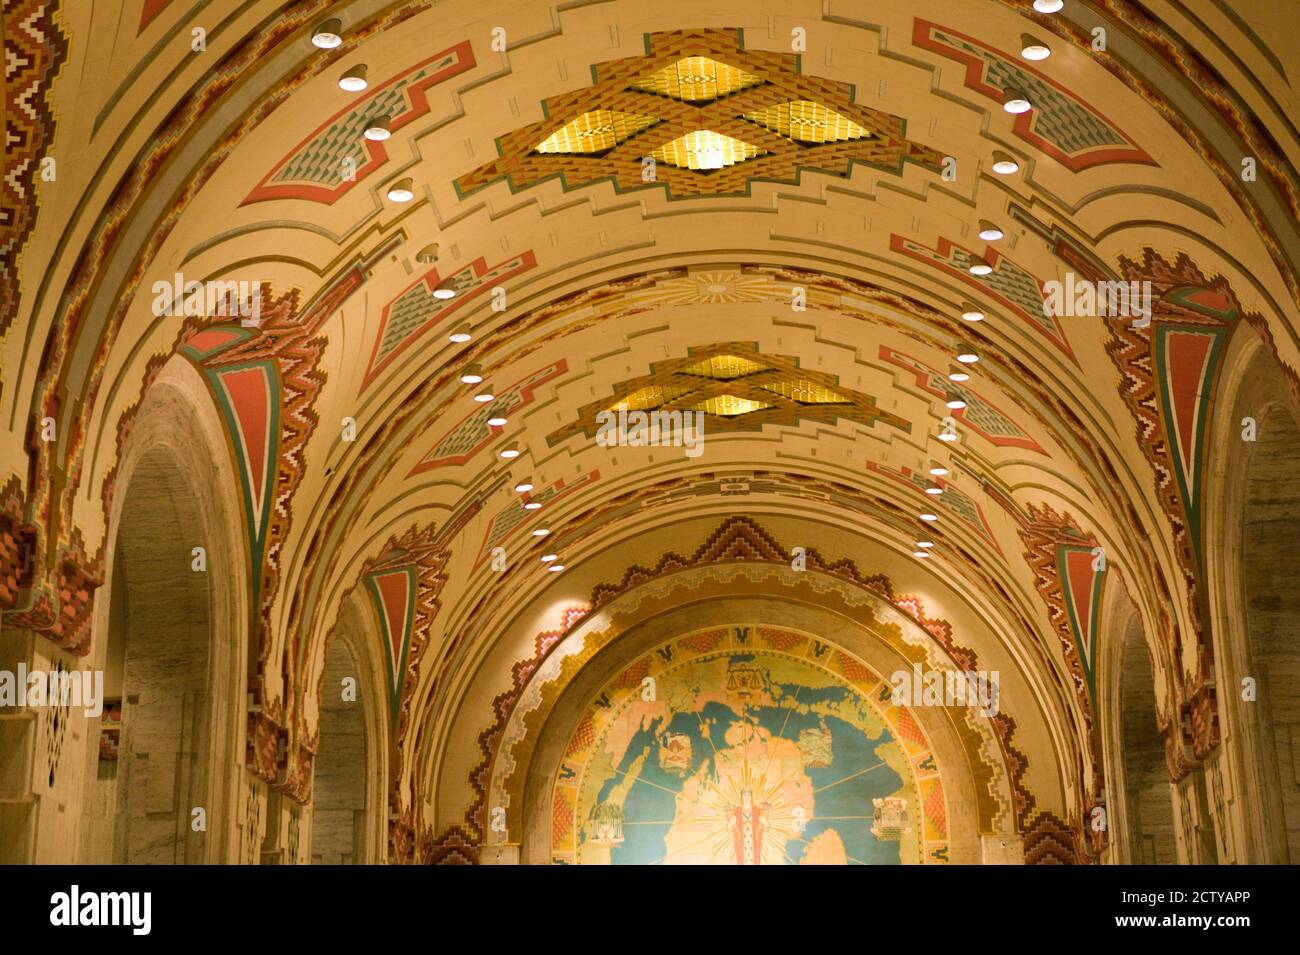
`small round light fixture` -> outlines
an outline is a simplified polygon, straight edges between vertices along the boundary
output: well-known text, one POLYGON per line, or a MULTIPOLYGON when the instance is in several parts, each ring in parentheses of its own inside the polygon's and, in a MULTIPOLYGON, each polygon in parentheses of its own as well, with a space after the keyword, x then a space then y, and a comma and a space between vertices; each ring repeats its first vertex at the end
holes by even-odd
POLYGON ((956 356, 956 360, 963 364, 970 365, 979 362, 979 357, 972 346, 963 343, 958 349, 956 356))
POLYGON ((1030 102, 1027 97, 1023 92, 1012 89, 1005 89, 1004 94, 1003 110, 1012 114, 1021 114, 1029 111, 1032 107, 1030 102))
POLYGON ((504 459, 510 459, 517 458, 521 453, 521 452, 517 444, 512 443, 508 445, 499 452, 499 456, 504 459))
POLYGON ((913 553, 913 557, 923 559, 929 558, 929 553, 925 550, 918 550, 913 553))
POLYGON ((939 521, 938 515, 931 512, 922 512, 919 516, 922 521, 933 523, 939 521))
POLYGON ((533 490, 534 486, 531 478, 524 478, 517 483, 514 488, 516 493, 527 493, 533 490))
POLYGON ((1010 175, 1014 174, 1019 170, 1019 166, 1018 162, 1005 152, 995 151, 993 154, 992 168, 995 173, 1002 175, 1010 175))
MULTIPOLYGON (((390 138, 391 134, 388 116, 382 116, 370 120, 364 130, 363 134, 366 139, 370 141, 384 141, 390 138)), ((417 254, 417 261, 419 257, 417 254)))
POLYGON ((387 192, 387 196, 390 201, 401 203, 410 202, 414 197, 413 184, 413 180, 409 178, 405 178, 393 184, 387 192))
POLYGON ((339 87, 346 92, 358 92, 363 91, 368 87, 367 74, 367 66, 363 64, 358 64, 345 72, 338 80, 339 87))
POLYGON ((551 563, 558 560, 558 554, 550 553, 542 556, 540 559, 542 563, 551 563))
POLYGON ((921 539, 916 542, 916 547, 922 549, 929 549, 934 547, 933 541, 928 539, 921 539))
POLYGON ((504 427, 507 423, 508 419, 503 415, 495 414, 487 419, 487 424, 491 427, 504 427))
POLYGON ((970 379, 970 375, 966 372, 958 369, 955 369, 949 373, 949 380, 959 383, 968 381, 970 379))
POLYGON ((970 264, 969 269, 970 273, 977 276, 984 276, 990 274, 993 270, 991 266, 986 262, 982 260, 975 260, 970 264))
POLYGON ((1033 0, 1033 7, 1037 12, 1048 14, 1059 12, 1064 7, 1064 0, 1033 0))
POLYGON ((949 469, 937 463, 930 466, 928 473, 933 476, 940 477, 945 476, 949 473, 949 469))
POLYGON ((961 316, 964 321, 971 322, 976 322, 983 321, 985 316, 982 310, 970 303, 963 304, 963 309, 961 316))
POLYGON ((1047 59, 1051 54, 1050 48, 1044 43, 1028 34, 1022 34, 1021 41, 1021 55, 1024 59, 1032 61, 1039 61, 1047 59))
POLYGON ((432 294, 435 299, 444 300, 448 300, 455 297, 457 293, 456 293, 455 289, 448 287, 439 287, 434 290, 432 294))
POLYGON ((981 240, 990 241, 997 241, 1003 238, 1004 234, 1003 230, 990 221, 985 220, 981 220, 979 224, 980 228, 978 235, 981 240))
POLYGON ((523 504, 524 510, 533 511, 538 510, 543 506, 541 502, 535 501, 529 501, 523 504))
POLYGON ((479 403, 486 403, 495 400, 496 396, 493 388, 489 385, 483 385, 474 396, 474 400, 479 403))
POLYGON ((538 528, 533 530, 532 535, 535 537, 541 538, 550 534, 552 532, 547 528, 538 528))
POLYGON ((925 492, 932 496, 940 496, 943 492, 943 488, 938 485, 931 485, 926 487, 925 492))
POLYGON ((954 395, 949 397, 946 402, 946 407, 951 410, 960 410, 967 407, 967 403, 959 397, 954 395))
POLYGON ((470 331, 468 323, 463 323, 455 328, 448 336, 448 340, 453 343, 459 344, 468 342, 472 339, 472 335, 470 331))
POLYGON ((439 244, 435 242, 427 245, 417 252, 415 258, 418 264, 432 264, 438 262, 439 252, 439 244))
POLYGON ((948 431, 943 431, 938 435, 938 439, 946 443, 951 443, 957 441, 958 437, 954 432, 948 431))
POLYGON ((548 568, 548 572, 557 573, 562 571, 565 569, 564 565, 556 563, 552 563, 548 568))
POLYGON ((483 378, 481 366, 476 363, 468 366, 460 375, 460 381, 465 384, 478 384, 482 382, 483 378))
POLYGON ((321 49, 334 49, 342 44, 342 25, 340 19, 329 19, 317 26, 313 33, 311 40, 312 44, 321 49))

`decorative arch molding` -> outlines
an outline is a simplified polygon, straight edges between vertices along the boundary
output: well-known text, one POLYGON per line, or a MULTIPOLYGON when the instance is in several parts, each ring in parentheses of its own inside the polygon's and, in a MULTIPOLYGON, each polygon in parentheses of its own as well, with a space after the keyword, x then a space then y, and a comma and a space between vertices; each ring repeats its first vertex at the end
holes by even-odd
MULTIPOLYGON (((205 552, 209 615, 208 712, 204 798, 201 802, 211 822, 203 862, 235 862, 239 851, 239 796, 245 774, 238 772, 244 756, 246 672, 256 648, 250 622, 251 595, 247 561, 247 543, 240 529, 241 502, 233 485, 227 478, 224 427, 201 377, 189 363, 175 356, 161 365, 138 407, 117 463, 116 483, 102 557, 106 581, 113 578, 128 491, 145 461, 164 459, 173 477, 188 489, 199 521, 191 531, 205 552)), ((95 602, 89 637, 84 646, 90 668, 107 669, 108 639, 116 593, 95 602)), ((179 574, 196 574, 191 564, 177 569, 179 574)), ((88 746, 96 741, 98 733, 83 733, 88 746)), ((83 831, 83 853, 89 850, 88 833, 83 831)), ((93 807, 95 800, 87 797, 84 805, 93 807)), ((96 775, 92 771, 87 780, 92 786, 96 775)))
POLYGON ((1255 704, 1242 700, 1242 677, 1259 675, 1254 671, 1249 637, 1244 552, 1244 527, 1253 452, 1243 441, 1243 419, 1249 415, 1261 426, 1271 417, 1288 416, 1300 430, 1300 408, 1292 378, 1278 375, 1279 366, 1266 342, 1244 328, 1237 328, 1226 344, 1216 402, 1220 406, 1210 423, 1206 462, 1206 550, 1222 559, 1210 562, 1205 586, 1215 684, 1222 692, 1183 703, 1187 753, 1183 775, 1211 762, 1211 754, 1195 746, 1196 740, 1212 735, 1218 743, 1216 768, 1222 777, 1215 784, 1245 804, 1245 810, 1230 816, 1237 824, 1230 843, 1238 847, 1239 862, 1286 862, 1285 853, 1278 855, 1277 838, 1267 830, 1276 823, 1277 808, 1269 805, 1269 789, 1259 753, 1263 744, 1257 719, 1247 709, 1255 704))
MULTIPOLYGON (((933 645, 936 660, 961 670, 979 670, 975 653, 955 643, 949 623, 927 617, 918 597, 896 594, 887 577, 862 573, 849 558, 831 563, 809 548, 806 576, 789 571, 786 551, 756 521, 738 516, 724 521, 692 555, 666 554, 653 569, 633 567, 617 582, 595 587, 589 605, 567 610, 563 628, 537 634, 533 657, 518 661, 512 669, 512 689, 498 696, 491 705, 496 720, 479 734, 480 761, 471 772, 469 784, 475 794, 462 822, 445 827, 436 837, 429 827, 422 832, 416 854, 418 862, 475 862, 486 835, 489 792, 509 792, 511 773, 522 773, 528 759, 511 755, 505 764, 504 741, 527 739, 521 720, 543 701, 540 681, 569 657, 556 649, 571 639, 585 649, 588 634, 593 634, 590 655, 626 629, 610 625, 616 611, 626 601, 659 608, 666 598, 657 591, 681 586, 689 593, 688 572, 730 573, 729 586, 753 585, 758 576, 767 588, 795 586, 806 589, 799 602, 811 606, 825 601, 828 593, 853 593, 855 614, 874 606, 891 616, 933 645)), ((1044 813, 1051 814, 1025 786, 1026 758, 1013 740, 1017 723, 1005 711, 985 722, 991 748, 981 743, 1004 768, 1009 826, 1023 832, 1033 828, 1044 813)), ((517 808, 507 807, 508 828, 518 829, 517 808)), ((982 817, 981 825, 991 825, 997 810, 982 817)), ((518 792, 514 792, 512 806, 520 806, 518 792)))

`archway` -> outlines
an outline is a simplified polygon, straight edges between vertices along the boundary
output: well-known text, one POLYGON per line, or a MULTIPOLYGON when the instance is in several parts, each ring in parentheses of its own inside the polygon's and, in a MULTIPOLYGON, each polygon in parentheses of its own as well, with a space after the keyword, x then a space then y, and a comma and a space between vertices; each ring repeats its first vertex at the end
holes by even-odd
POLYGON ((1300 610, 1300 600, 1293 583, 1300 569, 1294 530, 1300 511, 1300 416, 1280 368, 1253 335, 1242 334, 1229 351, 1220 385, 1225 413, 1216 416, 1209 498, 1212 506, 1205 550, 1210 569, 1215 654, 1225 755, 1219 766, 1232 777, 1223 781, 1220 800, 1235 799, 1244 803, 1233 833, 1237 862, 1289 863, 1300 859, 1300 788, 1294 772, 1293 742, 1300 738, 1300 705, 1293 688, 1300 675, 1300 644, 1295 639, 1294 621, 1300 610))
POLYGON ((362 682, 352 650, 345 640, 335 640, 327 652, 324 669, 320 719, 318 754, 315 761, 311 839, 311 860, 313 864, 359 864, 368 861, 367 832, 367 814, 370 809, 368 786, 368 747, 365 715, 360 697, 362 682))
POLYGON ((90 737, 87 811, 82 834, 82 858, 96 862, 164 864, 220 862, 229 858, 237 826, 232 810, 242 744, 242 694, 245 684, 246 557, 221 426, 200 377, 186 361, 173 359, 149 388, 122 456, 112 515, 105 602, 97 610, 94 661, 105 671, 105 714, 98 734, 90 737))
POLYGON ((1143 864, 1172 864, 1177 861, 1174 831, 1173 806, 1162 735, 1158 727, 1154 683, 1155 678, 1139 615, 1132 613, 1122 631, 1118 673, 1119 749, 1123 763, 1124 834, 1128 845, 1128 862, 1143 864))

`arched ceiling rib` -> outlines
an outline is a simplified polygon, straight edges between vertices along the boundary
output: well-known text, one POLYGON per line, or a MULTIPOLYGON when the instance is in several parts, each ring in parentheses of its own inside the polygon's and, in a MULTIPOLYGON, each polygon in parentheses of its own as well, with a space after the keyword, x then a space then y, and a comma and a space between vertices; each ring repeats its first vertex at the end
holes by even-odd
POLYGON ((42 188, 39 226, 20 259, 23 295, 4 345, 8 451, 24 461, 32 506, 53 528, 41 558, 51 569, 70 551, 94 565, 119 446, 144 383, 178 345, 239 412, 224 372, 246 360, 275 366, 289 435, 284 466, 254 476, 266 516, 262 685, 278 710, 312 709, 274 685, 285 672, 312 672, 342 596, 408 531, 441 557, 437 625, 413 674, 408 715, 446 731, 477 674, 513 662, 493 656, 492 627, 528 617, 551 593, 531 530, 549 525, 548 544, 592 565, 607 558, 591 541, 626 542, 675 520, 724 514, 738 496, 758 513, 796 522, 799 508, 821 508, 904 561, 930 507, 940 514, 925 572, 1006 623, 1046 722, 1086 738, 1087 700, 1057 640, 1060 617, 1036 560, 1062 546, 1101 546, 1152 631, 1181 633, 1183 675, 1196 673, 1187 548, 1170 513, 1170 479, 1149 443, 1123 329, 1101 319, 1043 314, 1044 283, 1079 275, 1101 280, 1153 276, 1174 315, 1228 329, 1241 315, 1266 332, 1284 365, 1297 365, 1294 96, 1266 18, 1208 3, 1162 2, 1163 27, 1123 0, 1072 3, 1059 18, 1032 13, 1027 2, 895 4, 861 19, 833 6, 632 4, 356 3, 245 4, 232 13, 175 0, 147 3, 108 30, 85 10, 64 11, 76 44, 53 92, 59 189, 42 188), (248 335, 195 338, 202 321, 153 314, 154 282, 187 279, 249 281, 263 291, 263 324, 248 335), (597 444, 595 414, 616 409, 706 411, 706 455, 597 444), (344 44, 332 52, 310 46, 310 28, 327 14, 342 19, 344 44), (476 362, 499 397, 483 408, 457 379, 476 362), (51 415, 68 439, 50 448, 31 442, 27 422, 51 415), (1026 31, 1051 44, 1052 58, 1034 65, 1017 54, 1026 31), (967 383, 947 379, 964 343, 982 356, 967 383), (1013 117, 999 107, 1011 87, 1029 94, 1035 110, 1013 117), (337 77, 364 63, 367 90, 342 92, 337 77), (932 461, 950 467, 937 500, 924 493, 932 461), (512 485, 527 475, 542 509, 526 512, 512 485), (383 115, 391 138, 367 141, 361 130, 383 115), (1015 175, 994 172, 995 152, 1017 158, 1015 175), (77 161, 78 142, 104 158, 95 169, 77 161), (496 546, 512 555, 504 577, 490 566, 496 546), (1107 50, 1090 49, 1094 24, 1107 28, 1107 50), (387 197, 405 179, 415 195, 408 204, 387 197), (1258 177, 1242 181, 1241 158, 1257 159, 1258 177), (510 442, 523 452, 513 465, 497 455, 510 442), (790 51, 793 29, 806 32, 806 50, 790 51), (950 416, 961 440, 938 440, 950 416), (984 220, 1006 234, 979 239, 984 220), (972 303, 985 321, 962 322, 972 303), (447 340, 463 324, 472 341, 447 340))

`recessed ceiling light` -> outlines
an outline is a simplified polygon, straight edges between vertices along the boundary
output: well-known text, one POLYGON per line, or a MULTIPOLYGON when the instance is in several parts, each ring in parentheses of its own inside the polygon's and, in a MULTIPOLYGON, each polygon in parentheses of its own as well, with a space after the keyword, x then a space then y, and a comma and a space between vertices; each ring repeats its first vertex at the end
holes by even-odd
POLYGON ((925 489, 926 493, 937 497, 943 493, 943 488, 937 485, 932 485, 925 489))
POLYGON ((464 370, 460 376, 460 382, 467 384, 477 384, 483 381, 482 369, 480 365, 476 363, 470 365, 464 370))
POLYGON ((992 168, 995 173, 1002 175, 1010 175, 1016 173, 1019 169, 1019 163, 1009 155, 1003 152, 995 151, 993 154, 993 159, 992 168))
POLYGON ((979 238, 986 241, 996 241, 1001 239, 1005 236, 1003 230, 991 222, 982 219, 979 224, 980 225, 979 238))
POLYGON ((970 376, 967 372, 955 369, 948 376, 951 381, 958 382, 964 382, 969 380, 970 376))
POLYGON ((512 459, 517 457, 522 453, 517 445, 513 443, 508 445, 500 451, 500 457, 507 459, 512 459))
POLYGON ((533 530, 532 535, 539 538, 544 537, 550 534, 550 530, 547 528, 538 528, 533 530))
POLYGON ((448 341, 459 344, 470 341, 472 337, 468 324, 461 324, 454 329, 448 336, 448 341))
POLYGON ((921 520, 929 522, 936 522, 939 520, 938 515, 931 512, 924 512, 919 515, 921 520))
POLYGON ((916 542, 916 546, 919 548, 925 549, 934 548, 934 542, 928 539, 921 539, 916 542))
POLYGON ((1064 7, 1064 0, 1034 0, 1033 5, 1034 9, 1038 12, 1047 14, 1059 12, 1064 7))
POLYGON ((1013 114, 1021 114, 1027 112, 1032 108, 1030 102, 1025 94, 1016 90, 1008 89, 1004 91, 1004 100, 1003 107, 1004 111, 1013 114))
POLYGON ((962 319, 969 322, 978 322, 984 320, 984 313, 975 306, 967 303, 963 308, 961 315, 962 319))
POLYGON ((348 92, 359 92, 364 90, 368 87, 367 76, 367 66, 363 64, 358 64, 345 72, 338 81, 339 88, 348 92))
POLYGON ((541 502, 535 501, 530 501, 523 505, 524 509, 531 511, 539 509, 543 506, 541 502))
POLYGON ((534 489, 534 485, 530 478, 525 478, 517 483, 514 488, 515 492, 520 493, 527 493, 534 489))
POLYGON ((382 117, 377 117, 369 121, 363 133, 364 137, 368 140, 373 141, 384 141, 391 137, 391 132, 389 126, 389 119, 386 115, 382 117))
POLYGON ((969 266, 969 270, 973 275, 980 276, 988 275, 993 271, 992 267, 982 260, 976 260, 969 266))
POLYGON ((313 33, 311 41, 314 46, 323 49, 334 49, 341 45, 342 41, 341 33, 342 29, 341 21, 337 19, 330 19, 319 25, 313 33))
POLYGON ((964 364, 972 364, 977 363, 979 359, 978 355, 971 346, 964 344, 959 347, 956 357, 957 361, 964 364))
POLYGON ((491 427, 504 427, 507 423, 508 419, 504 416, 499 414, 488 418, 486 423, 491 427))
POLYGON ((565 569, 564 565, 556 563, 553 563, 547 568, 548 572, 560 572, 565 569))
POLYGON ((966 408, 967 404, 963 399, 954 396, 949 398, 946 402, 946 408, 953 410, 960 410, 966 408))
POLYGON ((484 385, 474 396, 475 401, 481 403, 489 402, 495 400, 494 389, 489 385, 484 385))
POLYGON ((395 183, 388 189, 387 196, 390 201, 402 203, 411 201, 414 197, 413 186, 413 181, 409 178, 405 178, 395 183))
POLYGON ((913 555, 914 557, 923 559, 929 557, 929 553, 925 550, 916 550, 913 555))
POLYGON ((1033 61, 1039 61, 1047 59, 1051 54, 1050 48, 1041 41, 1027 34, 1022 34, 1021 41, 1021 56, 1025 59, 1033 61))
POLYGON ((945 476, 949 473, 949 469, 939 464, 934 464, 929 469, 929 473, 933 476, 945 476))
POLYGON ((555 561, 558 559, 558 555, 553 553, 543 555, 540 559, 542 563, 550 563, 555 561))
POLYGON ((449 287, 439 287, 433 291, 433 298, 441 300, 447 300, 455 297, 456 291, 449 287))

